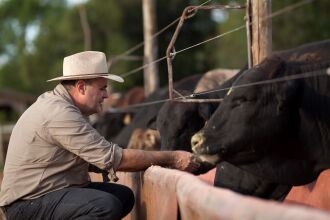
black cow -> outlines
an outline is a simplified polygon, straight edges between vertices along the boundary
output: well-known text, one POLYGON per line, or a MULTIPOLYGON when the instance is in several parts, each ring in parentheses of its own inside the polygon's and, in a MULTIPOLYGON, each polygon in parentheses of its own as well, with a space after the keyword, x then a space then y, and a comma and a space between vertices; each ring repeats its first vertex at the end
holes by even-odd
MULTIPOLYGON (((182 150, 191 151, 190 142, 192 136, 204 126, 205 122, 216 109, 220 103, 205 103, 203 104, 174 101, 167 101, 161 108, 157 116, 156 124, 151 127, 157 129, 161 136, 161 150, 182 150)), ((225 88, 231 86, 231 83, 241 74, 237 74, 238 70, 220 69, 216 69, 207 72, 201 77, 194 90, 194 92, 201 92, 207 90, 225 88)), ((226 94, 225 90, 220 92, 202 95, 195 94, 194 98, 221 98, 226 94)), ((181 95, 190 95, 192 91, 182 91, 181 95)))
MULTIPOLYGON (((162 139, 162 150, 168 150, 183 149, 192 150, 186 146, 190 145, 190 140, 195 131, 199 130, 210 117, 219 105, 219 103, 191 103, 169 102, 163 105, 157 117, 157 129, 160 131, 162 139)), ((283 59, 289 61, 314 63, 330 59, 330 40, 316 42, 304 45, 296 48, 277 52, 273 54, 279 56, 283 59)), ((220 90, 229 87, 233 84, 232 83, 246 70, 246 66, 236 75, 222 85, 213 89, 219 92, 214 92, 202 95, 196 95, 196 98, 203 98, 214 99, 223 98, 226 94, 228 90, 220 90)))
MULTIPOLYGON (((161 150, 182 150, 191 151, 190 141, 192 136, 204 126, 206 122, 219 105, 219 103, 194 103, 168 102, 163 105, 158 114, 156 124, 161 136, 161 150)), ((264 180, 225 161, 218 164, 214 182, 214 186, 219 187, 227 188, 239 193, 268 199, 281 200, 288 193, 291 188, 290 186, 282 185, 264 180)), ((230 87, 235 80, 243 74, 246 69, 244 69, 223 84, 214 89, 219 91, 216 93, 212 93, 201 95, 196 95, 195 98, 223 98, 226 94, 228 90, 221 90, 230 87)), ((210 163, 202 163, 202 165, 195 174, 205 173, 206 172, 215 166, 210 163)))
POLYGON ((161 150, 180 150, 191 151, 190 143, 191 137, 203 127, 206 121, 199 115, 198 107, 200 106, 196 103, 186 103, 173 101, 167 101, 161 108, 157 116, 156 127, 160 134, 161 138, 161 150))
POLYGON ((247 87, 236 88, 227 96, 202 130, 193 136, 192 141, 193 151, 198 154, 217 155, 220 161, 226 161, 268 181, 288 185, 299 185, 308 183, 316 179, 321 171, 330 167, 330 77, 325 73, 330 64, 327 57, 320 57, 317 62, 291 62, 276 55, 266 59, 259 65, 245 72, 239 81, 238 86, 256 82, 312 72, 321 73, 325 75, 274 83, 247 87))
POLYGON ((126 126, 125 122, 125 118, 128 117, 133 117, 134 113, 135 112, 107 112, 100 116, 97 120, 93 125, 94 128, 102 135, 108 140, 110 141, 126 126))
MULTIPOLYGON (((189 140, 196 131, 201 128, 205 122, 219 105, 216 103, 200 104, 192 103, 188 104, 175 102, 171 103, 170 102, 163 105, 157 117, 157 129, 160 131, 163 150, 173 150, 178 149, 191 150, 189 140)), ((291 187, 287 185, 281 185, 270 181, 266 181, 225 161, 217 164, 217 170, 214 185, 231 189, 237 192, 245 194, 257 196, 263 198, 280 199, 288 193, 291 187)), ((273 53, 289 61, 295 61, 312 62, 324 60, 330 58, 330 41, 328 40, 304 45, 293 49, 273 53)), ((220 91, 217 93, 212 93, 197 98, 223 98, 228 91, 220 91)), ((224 85, 215 89, 228 88, 243 71, 224 85)), ((211 168, 211 166, 204 166, 201 168, 211 168)), ((204 172, 207 170, 201 170, 198 172, 204 172)))
MULTIPOLYGON (((201 129, 212 114, 217 108, 220 102, 200 103, 196 103, 192 102, 190 103, 174 101, 167 101, 161 108, 157 116, 156 125, 157 130, 160 132, 161 138, 161 150, 182 150, 191 151, 190 141, 192 136, 201 129)), ((202 94, 196 94, 192 99, 196 98, 199 99, 218 99, 223 98, 226 94, 228 90, 220 90, 222 89, 230 87, 235 80, 246 70, 244 69, 225 82, 214 89, 221 91, 202 94)), ((183 95, 192 94, 188 91, 182 91, 183 95)))
MULTIPOLYGON (((112 141, 122 147, 126 148, 130 139, 132 133, 136 128, 140 128, 144 129, 148 127, 149 124, 153 123, 156 119, 159 110, 164 103, 165 102, 161 102, 150 105, 138 108, 134 117, 131 123, 123 128, 120 132, 112 141)), ((195 87, 201 76, 199 73, 194 75, 190 76, 180 80, 174 83, 174 89, 179 91, 184 90, 189 90, 192 92, 195 87)), ((147 98, 146 98, 145 102, 151 102, 156 101, 163 100, 168 98, 168 87, 164 87, 157 90, 153 93, 147 98)))

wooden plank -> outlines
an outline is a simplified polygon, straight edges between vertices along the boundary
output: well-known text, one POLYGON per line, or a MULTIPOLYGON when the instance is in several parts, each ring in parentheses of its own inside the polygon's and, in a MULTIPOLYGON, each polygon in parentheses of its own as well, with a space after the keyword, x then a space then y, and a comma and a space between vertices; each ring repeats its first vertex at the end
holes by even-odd
POLYGON ((142 219, 155 220, 174 220, 178 219, 178 206, 180 211, 180 216, 182 220, 230 220, 243 219, 247 220, 264 219, 275 220, 279 219, 284 220, 323 220, 330 219, 330 213, 309 207, 295 204, 288 204, 264 200, 248 196, 244 196, 226 189, 217 188, 210 185, 213 178, 215 170, 208 172, 206 178, 202 176, 197 177, 186 172, 158 167, 159 166, 152 166, 144 172, 128 173, 130 172, 117 172, 118 177, 120 178, 119 183, 129 186, 133 190, 136 197, 136 203, 131 213, 123 219, 128 220, 138 220, 142 219))
POLYGON ((294 205, 284 205, 281 203, 272 201, 268 201, 247 196, 243 196, 226 189, 215 188, 205 183, 194 176, 189 174, 183 173, 177 183, 177 196, 182 220, 235 220, 239 219, 250 220, 263 220, 261 219, 276 220, 280 219, 283 220, 323 220, 330 219, 330 213, 307 207, 294 205))
POLYGON ((154 220, 176 220, 178 211, 176 196, 176 183, 181 174, 182 173, 172 173, 171 170, 166 169, 162 169, 156 166, 152 166, 145 172, 134 172, 130 173, 126 172, 117 172, 119 179, 118 183, 123 184, 130 187, 134 192, 136 201, 133 210, 123 220, 139 220, 143 219, 154 220))

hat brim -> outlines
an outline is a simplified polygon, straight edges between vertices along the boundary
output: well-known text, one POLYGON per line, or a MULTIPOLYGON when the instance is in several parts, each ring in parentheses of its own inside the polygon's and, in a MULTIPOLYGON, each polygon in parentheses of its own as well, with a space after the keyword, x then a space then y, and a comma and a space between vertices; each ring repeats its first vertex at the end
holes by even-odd
POLYGON ((89 75, 83 74, 85 75, 80 75, 64 76, 58 77, 48 80, 47 81, 47 82, 56 81, 70 80, 83 79, 90 79, 97 78, 101 77, 104 78, 118 82, 123 83, 124 81, 125 80, 121 77, 117 75, 111 74, 87 74, 89 75))

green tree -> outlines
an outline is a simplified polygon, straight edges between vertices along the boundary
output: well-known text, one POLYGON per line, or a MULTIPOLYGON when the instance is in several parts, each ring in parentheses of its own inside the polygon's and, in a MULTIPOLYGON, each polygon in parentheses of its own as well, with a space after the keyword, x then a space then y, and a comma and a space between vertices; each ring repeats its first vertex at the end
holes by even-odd
MULTIPOLYGON (((37 94, 54 87, 54 83, 45 83, 45 80, 61 75, 63 57, 79 51, 84 50, 84 38, 79 13, 79 7, 85 7, 92 35, 91 49, 104 51, 108 57, 114 57, 124 52, 143 41, 142 7, 141 0, 110 0, 106 1, 90 0, 83 4, 72 7, 68 7, 65 0, 31 0, 27 1, 7 0, 0 3, 0 60, 7 60, 4 65, 0 66, 0 87, 11 87, 21 91, 37 94), (31 40, 29 36, 31 29, 35 31, 36 36, 31 40)), ((247 62, 246 33, 243 29, 178 54, 173 61, 174 79, 177 80, 186 76, 216 68, 240 68, 247 62)), ((273 50, 288 49, 307 42, 329 39, 330 34, 328 9, 330 5, 330 0, 317 0, 300 8, 273 18, 273 50)), ((190 19, 186 20, 178 37, 175 47, 177 51, 231 30, 244 24, 244 11, 227 11, 223 14, 228 18, 217 22, 212 16, 215 11, 200 11, 190 19)), ((161 29, 180 17, 183 9, 189 5, 198 5, 206 1, 192 0, 188 1, 174 0, 157 1, 157 30, 161 29)), ((110 70, 113 74, 121 74, 142 66, 142 60, 134 61, 123 61, 113 62, 110 70)), ((158 57, 164 57, 176 26, 176 24, 158 36, 159 50, 158 57)), ((137 85, 142 85, 143 70, 126 78, 126 84, 114 89, 124 89, 137 85)), ((167 81, 167 65, 165 60, 158 63, 161 85, 165 85, 167 81)), ((274 12, 287 6, 301 1, 302 0, 274 1, 272 7, 274 12)), ((207 4, 227 4, 231 3, 245 4, 247 0, 219 0, 215 0, 207 4)), ((143 46, 132 54, 138 57, 143 57, 143 46)))
MULTIPOLYGON (((286 49, 299 46, 300 45, 306 43, 328 39, 330 38, 330 25, 329 21, 330 17, 328 11, 330 7, 330 1, 326 0, 316 0, 311 3, 305 5, 296 9, 283 14, 272 19, 273 25, 273 50, 279 50, 286 49)), ((284 8, 290 5, 301 2, 302 1, 296 0, 289 0, 285 1, 273 1, 273 12, 284 8)))
MULTIPOLYGON (((32 43, 29 39, 29 34, 28 30, 35 28, 37 29, 42 21, 48 16, 48 12, 58 8, 62 5, 64 1, 55 1, 59 4, 57 5, 48 1, 33 0, 29 1, 10 0, 2 2, 0 9, 0 23, 1 27, 0 32, 1 37, 0 42, 0 54, 8 60, 7 64, 3 65, 0 71, 0 83, 1 87, 11 87, 23 91, 30 92, 36 88, 38 88, 38 84, 35 83, 37 79, 33 77, 34 72, 30 71, 34 63, 32 62, 30 57, 34 54, 35 49, 32 43)), ((38 61, 35 67, 42 66, 38 61)))

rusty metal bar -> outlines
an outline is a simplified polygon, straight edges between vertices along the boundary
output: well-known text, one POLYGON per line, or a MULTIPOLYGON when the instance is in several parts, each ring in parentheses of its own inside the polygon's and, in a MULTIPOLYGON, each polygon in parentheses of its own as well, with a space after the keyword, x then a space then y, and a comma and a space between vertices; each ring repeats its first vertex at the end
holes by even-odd
POLYGON ((178 96, 184 99, 185 99, 187 98, 183 96, 185 95, 183 95, 176 90, 174 88, 172 91, 178 95, 180 95, 178 96))
POLYGON ((224 100, 222 99, 179 99, 177 100, 173 100, 176 102, 192 103, 201 103, 216 102, 221 102, 224 100))
POLYGON ((173 100, 173 74, 172 59, 174 59, 173 53, 174 51, 174 44, 185 19, 186 19, 186 14, 188 11, 190 7, 186 7, 188 8, 185 8, 181 16, 178 24, 170 42, 166 51, 167 60, 168 72, 169 93, 169 99, 172 100, 173 100))
POLYGON ((174 45, 177 39, 179 33, 183 25, 184 21, 192 17, 200 10, 222 9, 245 9, 245 4, 244 6, 240 5, 222 5, 214 4, 216 5, 200 6, 189 6, 185 8, 181 16, 178 24, 170 42, 166 51, 167 62, 168 72, 169 95, 169 99, 173 101, 173 69, 172 60, 173 60, 176 53, 175 54, 175 49, 174 45))

